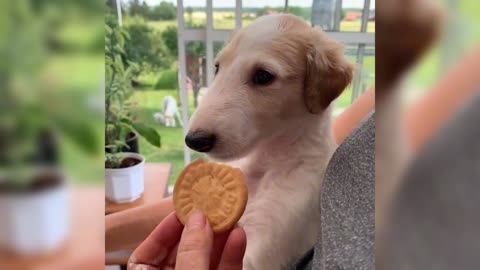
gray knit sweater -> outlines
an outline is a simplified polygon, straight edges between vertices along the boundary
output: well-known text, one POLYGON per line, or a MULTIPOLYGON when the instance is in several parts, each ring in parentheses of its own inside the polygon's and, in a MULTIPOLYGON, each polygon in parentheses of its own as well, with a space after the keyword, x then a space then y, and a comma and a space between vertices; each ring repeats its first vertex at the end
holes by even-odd
POLYGON ((307 269, 323 270, 328 269, 374 269, 375 210, 375 116, 372 112, 352 133, 338 148, 334 154, 327 168, 326 174, 321 193, 321 231, 315 248, 291 268, 300 270, 307 269))

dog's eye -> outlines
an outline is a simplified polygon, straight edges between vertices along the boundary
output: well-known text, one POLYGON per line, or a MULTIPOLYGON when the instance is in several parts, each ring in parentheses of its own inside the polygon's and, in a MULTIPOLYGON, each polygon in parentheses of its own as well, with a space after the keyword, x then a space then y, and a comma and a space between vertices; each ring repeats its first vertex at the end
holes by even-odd
POLYGON ((263 70, 260 70, 256 71, 253 77, 253 82, 256 84, 261 85, 265 85, 270 83, 273 81, 274 77, 272 74, 267 71, 262 69, 263 70))
POLYGON ((219 70, 219 65, 217 62, 215 65, 215 73, 214 73, 216 76, 219 70))

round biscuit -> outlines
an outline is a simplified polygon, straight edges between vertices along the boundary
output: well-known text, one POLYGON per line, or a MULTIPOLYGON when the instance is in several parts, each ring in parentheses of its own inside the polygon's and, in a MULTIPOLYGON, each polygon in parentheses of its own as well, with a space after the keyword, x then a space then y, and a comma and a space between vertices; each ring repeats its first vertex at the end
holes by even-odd
POLYGON ((173 197, 173 201, 177 216, 181 223, 185 225, 191 212, 195 209, 200 210, 207 218, 212 228, 213 232, 220 233, 228 230, 234 227, 242 215, 245 209, 248 197, 245 177, 241 170, 224 164, 220 164, 197 159, 184 168, 178 177, 174 188, 173 197))

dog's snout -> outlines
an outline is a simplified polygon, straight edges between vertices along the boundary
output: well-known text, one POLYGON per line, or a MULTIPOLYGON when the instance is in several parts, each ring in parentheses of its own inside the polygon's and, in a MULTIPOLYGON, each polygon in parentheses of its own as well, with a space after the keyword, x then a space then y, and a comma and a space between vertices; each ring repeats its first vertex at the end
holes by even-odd
POLYGON ((197 130, 199 131, 189 132, 185 138, 185 142, 187 146, 196 151, 201 152, 208 152, 214 147, 216 139, 216 137, 214 134, 206 132, 202 130, 197 130))

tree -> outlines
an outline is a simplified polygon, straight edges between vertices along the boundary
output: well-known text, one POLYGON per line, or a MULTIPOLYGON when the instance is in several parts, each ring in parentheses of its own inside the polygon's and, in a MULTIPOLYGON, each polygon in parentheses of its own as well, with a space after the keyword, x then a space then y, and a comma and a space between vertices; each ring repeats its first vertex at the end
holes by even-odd
POLYGON ((167 48, 163 42, 161 34, 155 31, 145 23, 142 21, 138 20, 124 27, 130 37, 125 42, 125 56, 127 61, 138 63, 141 67, 142 70, 151 69, 165 68, 170 66, 173 60, 171 56, 168 52, 167 48))
POLYGON ((146 2, 142 2, 142 3, 140 11, 140 16, 141 16, 145 18, 149 18, 150 16, 150 8, 147 4, 146 2))
POLYGON ((167 47, 170 53, 173 57, 177 57, 178 55, 178 48, 177 41, 178 43, 177 36, 177 27, 173 26, 168 26, 162 33, 162 38, 166 47, 167 47))
POLYGON ((116 9, 116 0, 106 0, 106 4, 108 8, 112 11, 115 11, 116 9))
POLYGON ((131 0, 130 2, 130 6, 129 11, 131 16, 138 16, 146 18, 148 18, 150 14, 150 10, 148 6, 145 2, 140 3, 140 0, 131 0))
POLYGON ((165 2, 161 2, 158 6, 154 7, 150 14, 150 19, 155 20, 171 20, 176 19, 176 7, 171 3, 165 2))

